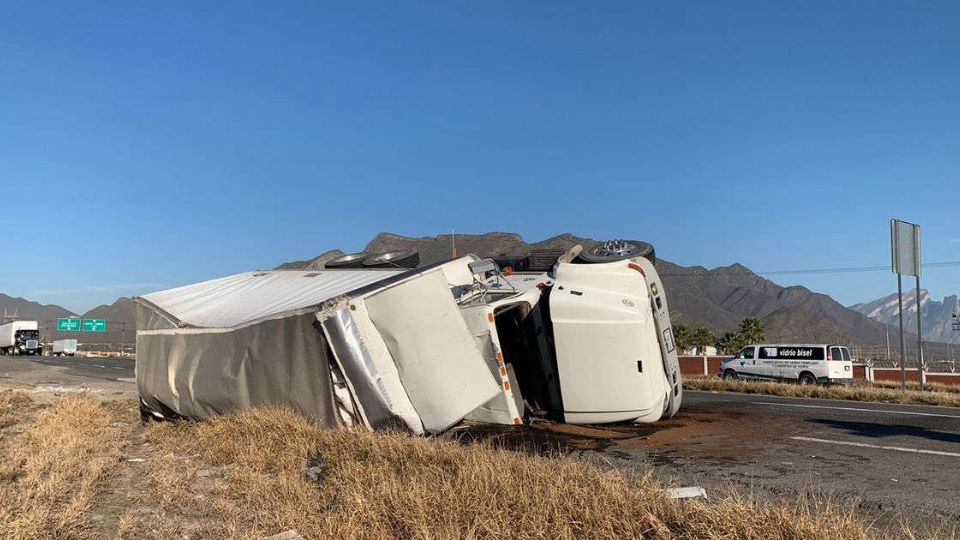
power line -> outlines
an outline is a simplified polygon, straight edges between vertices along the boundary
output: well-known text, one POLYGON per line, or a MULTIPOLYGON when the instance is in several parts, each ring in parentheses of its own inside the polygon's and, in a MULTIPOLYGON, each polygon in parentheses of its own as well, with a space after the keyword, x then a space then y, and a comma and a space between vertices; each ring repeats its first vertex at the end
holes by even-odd
MULTIPOLYGON (((890 271, 890 265, 883 266, 847 267, 830 268, 796 269, 762 271, 738 270, 726 270, 730 273, 740 273, 746 275, 752 274, 769 276, 770 275, 813 274, 848 273, 870 272, 883 271, 890 271)), ((960 267, 960 261, 945 261, 939 262, 925 263, 921 265, 924 268, 935 268, 960 267)), ((692 276, 703 275, 703 272, 675 272, 666 271, 658 273, 662 276, 692 276)))

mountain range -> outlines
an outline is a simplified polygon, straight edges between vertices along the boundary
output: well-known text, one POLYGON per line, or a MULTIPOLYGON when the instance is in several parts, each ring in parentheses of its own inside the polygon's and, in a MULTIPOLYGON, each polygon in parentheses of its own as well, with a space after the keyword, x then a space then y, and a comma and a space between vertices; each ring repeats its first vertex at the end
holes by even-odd
POLYGON ((37 320, 45 339, 55 340, 69 338, 78 338, 81 342, 89 344, 111 344, 124 343, 129 345, 134 342, 135 333, 134 310, 133 301, 129 298, 119 298, 113 304, 98 306, 82 314, 77 314, 57 305, 45 305, 22 298, 16 298, 0 293, 0 314, 4 319, 18 319, 37 320), (91 319, 104 319, 107 323, 107 332, 95 333, 57 332, 56 324, 57 318, 70 318, 77 317, 91 319))
MULTIPOLYGON (((953 314, 960 314, 960 298, 956 295, 944 297, 941 301, 933 300, 926 289, 921 289, 920 298, 923 307, 921 323, 924 340, 930 341, 960 344, 960 331, 953 331, 953 314)), ((875 320, 892 325, 899 326, 899 309, 897 293, 894 293, 870 302, 852 305, 850 309, 857 311, 875 320)), ((903 311, 905 328, 916 328, 917 318, 916 290, 912 289, 904 293, 903 304, 903 311)))
MULTIPOLYGON (((719 335, 734 330, 744 317, 758 317, 766 324, 768 340, 783 342, 831 342, 860 347, 861 354, 884 357, 887 343, 896 344, 899 336, 896 324, 895 297, 887 297, 868 303, 845 307, 828 296, 800 286, 784 287, 760 276, 741 264, 708 269, 701 266, 685 267, 660 258, 656 264, 667 291, 672 316, 676 323, 709 328, 719 335)), ((456 234, 456 246, 459 254, 474 253, 482 257, 523 255, 538 250, 565 250, 577 244, 589 246, 597 241, 565 233, 537 242, 526 242, 518 233, 492 232, 479 235, 456 234)), ((957 296, 947 297, 942 302, 931 301, 925 290, 921 297, 925 307, 925 349, 928 360, 951 353, 948 343, 960 343, 960 332, 950 332, 950 314, 960 311, 957 296)), ((410 237, 389 233, 380 233, 365 246, 364 251, 374 253, 402 250, 419 251, 421 266, 449 259, 454 240, 449 234, 427 237, 410 237)), ((133 301, 121 297, 115 303, 97 307, 79 316, 107 319, 109 331, 103 334, 83 334, 82 339, 88 342, 117 343, 121 341, 132 344, 135 325, 133 301)), ((77 335, 61 335, 55 331, 56 318, 78 316, 59 306, 42 304, 0 294, 0 310, 7 315, 40 320, 54 340, 77 335)), ((283 263, 276 269, 321 269, 326 262, 344 254, 341 249, 332 249, 309 259, 283 263)), ((907 325, 907 338, 911 343, 916 339, 910 333, 907 325)))
MULTIPOLYGON (((884 357, 887 342, 896 343, 899 337, 898 327, 871 318, 857 310, 847 308, 827 295, 814 292, 802 286, 784 287, 760 276, 740 264, 709 269, 699 266, 685 267, 659 258, 656 265, 667 290, 672 317, 676 322, 692 326, 705 326, 719 334, 735 329, 744 317, 758 317, 766 324, 768 340, 777 341, 841 343, 860 347, 860 353, 884 357)), ((576 244, 591 245, 597 241, 567 233, 529 244, 518 233, 494 232, 481 235, 456 235, 456 245, 459 254, 474 253, 482 257, 492 257, 523 254, 542 249, 568 249, 576 244)), ((409 237, 388 233, 380 233, 367 244, 363 251, 377 253, 398 250, 419 250, 422 266, 450 258, 453 238, 448 234, 431 237, 409 237)), ((319 261, 335 257, 334 252, 327 252, 313 259, 282 264, 280 268, 316 268, 319 261)), ((925 346, 928 357, 947 354, 947 344, 929 343, 925 346)), ((907 340, 916 341, 907 330, 907 340)))

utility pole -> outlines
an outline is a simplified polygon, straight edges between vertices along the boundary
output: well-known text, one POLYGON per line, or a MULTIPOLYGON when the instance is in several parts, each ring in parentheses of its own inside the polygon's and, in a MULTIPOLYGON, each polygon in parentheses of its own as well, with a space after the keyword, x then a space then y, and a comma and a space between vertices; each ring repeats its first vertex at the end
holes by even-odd
POLYGON ((890 361, 890 352, 889 331, 889 325, 885 325, 886 343, 886 357, 888 364, 890 361))

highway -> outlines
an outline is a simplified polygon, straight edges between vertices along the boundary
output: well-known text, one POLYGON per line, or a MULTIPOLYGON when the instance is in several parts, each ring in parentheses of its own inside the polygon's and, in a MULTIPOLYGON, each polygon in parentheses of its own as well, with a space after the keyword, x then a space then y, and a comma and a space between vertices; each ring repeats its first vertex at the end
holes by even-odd
POLYGON ((930 522, 958 522, 960 514, 960 409, 953 408, 775 397, 754 395, 687 391, 684 395, 684 405, 676 418, 637 433, 637 438, 616 441, 605 453, 621 461, 653 463, 684 485, 701 485, 719 492, 730 486, 740 491, 775 497, 814 492, 842 501, 856 501, 859 507, 880 520, 891 520, 901 515, 930 522))
POLYGON ((134 383, 135 362, 131 359, 88 357, 0 356, 0 388, 18 388, 28 390, 35 401, 47 403, 65 394, 81 392, 85 392, 103 399, 136 399, 136 387, 134 383))
POLYGON ((63 368, 68 373, 81 377, 112 380, 122 378, 133 378, 135 363, 132 359, 124 359, 105 357, 98 357, 66 356, 62 357, 44 356, 22 356, 9 359, 47 366, 63 368))

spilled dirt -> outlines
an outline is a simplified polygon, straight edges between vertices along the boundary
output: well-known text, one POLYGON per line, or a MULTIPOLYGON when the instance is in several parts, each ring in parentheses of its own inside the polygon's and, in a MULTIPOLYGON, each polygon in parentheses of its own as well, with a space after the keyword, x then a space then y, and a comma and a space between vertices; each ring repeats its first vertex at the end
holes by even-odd
POLYGON ((650 424, 634 424, 574 425, 537 419, 521 427, 467 424, 451 431, 448 437, 464 443, 482 442, 510 450, 541 455, 578 453, 584 451, 620 453, 640 449, 657 454, 673 454, 717 460, 733 460, 749 451, 764 447, 773 442, 781 440, 788 429, 783 423, 767 422, 761 417, 734 412, 694 407, 683 408, 673 419, 650 424))

